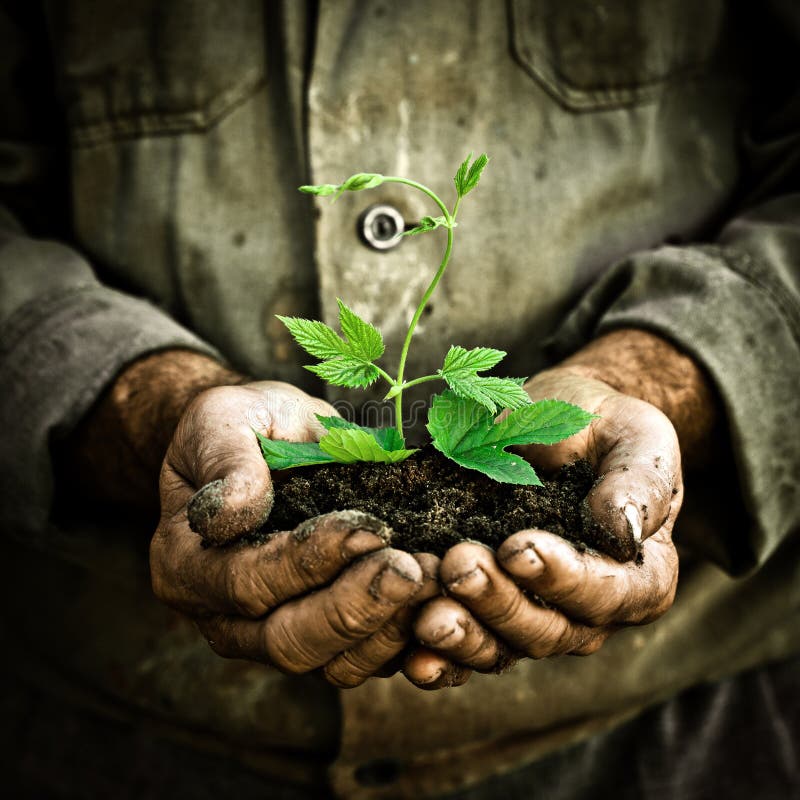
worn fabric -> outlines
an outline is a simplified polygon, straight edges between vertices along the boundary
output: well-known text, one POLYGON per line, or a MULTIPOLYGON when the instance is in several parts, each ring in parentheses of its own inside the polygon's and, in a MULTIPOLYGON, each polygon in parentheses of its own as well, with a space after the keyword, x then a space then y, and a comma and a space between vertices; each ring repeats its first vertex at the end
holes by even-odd
POLYGON ((329 780, 342 797, 407 796, 441 793, 523 764, 605 728, 686 687, 796 652, 800 644, 798 387, 800 383, 798 312, 800 113, 796 86, 800 13, 792 2, 727 4, 719 0, 642 0, 609 4, 528 0, 385 4, 381 2, 71 2, 6 5, 0 20, 3 95, 0 195, 7 206, 0 242, 0 337, 2 518, 20 565, 7 584, 11 598, 27 592, 30 545, 48 548, 48 578, 13 619, 18 640, 37 650, 36 625, 57 607, 59 648, 39 655, 101 697, 216 738, 253 742, 265 769, 289 768, 270 756, 284 735, 309 758, 325 759, 339 747, 329 780), (337 295, 380 327, 396 359, 407 321, 439 258, 437 236, 413 237, 389 252, 371 251, 357 237, 358 216, 372 203, 389 202, 409 225, 432 210, 422 197, 394 185, 318 203, 293 191, 302 182, 336 182, 359 170, 418 177, 444 194, 463 155, 484 150, 493 158, 484 178, 460 211, 454 260, 410 353, 409 374, 432 370, 449 344, 490 345, 508 350, 508 374, 530 374, 604 330, 628 325, 657 331, 688 351, 708 370, 724 407, 731 457, 718 475, 687 476, 687 502, 675 532, 682 549, 682 576, 675 608, 655 625, 620 633, 592 658, 525 662, 506 676, 477 676, 459 691, 424 694, 397 677, 339 695, 262 668, 221 663, 199 637, 151 599, 142 550, 148 530, 109 538, 110 521, 53 525, 50 451, 124 365, 143 353, 178 345, 216 354, 255 376, 285 380, 318 392, 275 313, 334 319, 337 295), (363 766, 380 756, 402 763, 391 788, 363 786, 363 766))
MULTIPOLYGON (((528 800, 540 797, 550 800, 592 800, 614 796, 624 800, 705 800, 710 797, 784 800, 795 796, 800 773, 796 743, 800 736, 800 705, 797 698, 797 676, 800 664, 797 658, 717 683, 697 686, 607 733, 565 749, 513 773, 447 795, 443 800, 528 800)), ((240 765, 223 749, 201 749, 170 738, 149 720, 116 720, 53 699, 39 689, 0 672, 5 683, 14 687, 13 695, 6 695, 2 707, 8 739, 2 739, 6 789, 16 797, 54 798, 112 796, 121 800, 170 800, 185 797, 208 800, 235 795, 239 800, 326 800, 333 797, 318 769, 279 778, 240 765)), ((399 766, 393 759, 380 759, 363 766, 361 780, 374 787, 390 787, 399 766)))

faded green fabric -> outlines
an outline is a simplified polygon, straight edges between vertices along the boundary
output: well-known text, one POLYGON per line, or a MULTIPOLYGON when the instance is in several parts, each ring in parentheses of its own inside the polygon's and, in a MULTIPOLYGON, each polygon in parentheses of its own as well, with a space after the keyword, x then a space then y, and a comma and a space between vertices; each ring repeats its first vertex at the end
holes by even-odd
MULTIPOLYGON (((22 225, 3 213, 0 249, 0 338, 2 514, 9 535, 46 542, 54 557, 74 562, 70 542, 80 547, 81 578, 59 602, 57 568, 17 623, 30 628, 43 610, 58 606, 64 645, 50 661, 108 699, 222 740, 255 742, 264 769, 291 769, 271 755, 283 732, 294 748, 326 755, 342 745, 330 778, 342 796, 420 796, 516 766, 616 721, 686 686, 796 651, 800 643, 798 552, 800 451, 798 309, 800 117, 797 94, 800 10, 791 2, 733 4, 715 0, 628 0, 607 5, 581 0, 527 0, 386 4, 379 2, 96 2, 70 0, 56 4, 12 4, 0 16, 0 197, 22 225), (620 633, 592 658, 525 662, 507 676, 478 676, 457 692, 422 694, 398 677, 343 694, 340 720, 334 692, 303 692, 309 681, 221 666, 200 637, 171 626, 148 593, 144 554, 134 549, 119 563, 126 580, 109 581, 103 527, 58 534, 44 524, 51 513, 50 444, 70 429, 124 364, 151 350, 180 345, 216 353, 247 372, 316 389, 275 313, 334 318, 337 295, 383 329, 391 358, 441 251, 438 235, 412 237, 387 254, 369 250, 357 239, 357 218, 373 202, 391 202, 409 224, 432 211, 423 198, 395 185, 319 203, 293 191, 302 182, 335 182, 359 170, 416 177, 446 195, 456 165, 471 150, 493 158, 479 188, 463 204, 453 262, 412 351, 408 374, 435 367, 449 343, 507 349, 509 374, 530 374, 606 329, 630 325, 658 331, 689 352, 709 371, 724 406, 731 448, 720 475, 687 476, 687 502, 676 529, 684 569, 676 608, 652 627, 620 633), (364 788, 356 778, 366 759, 398 757, 404 766, 393 788, 364 788), (131 622, 138 602, 146 604, 154 631, 131 622), (286 697, 279 714, 252 715, 278 698, 286 697), (126 630, 125 663, 108 665, 126 630), (190 665, 202 665, 203 686, 185 678, 190 665)), ((30 576, 19 568, 9 585, 21 594, 30 576)))

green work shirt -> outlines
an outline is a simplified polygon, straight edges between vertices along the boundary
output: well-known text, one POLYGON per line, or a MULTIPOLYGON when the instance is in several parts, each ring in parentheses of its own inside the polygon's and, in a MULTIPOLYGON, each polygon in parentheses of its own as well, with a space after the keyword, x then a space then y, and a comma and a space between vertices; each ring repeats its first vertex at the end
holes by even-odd
POLYGON ((0 340, 2 520, 16 568, 6 586, 18 643, 29 643, 31 669, 115 713, 146 713, 164 728, 231 752, 251 765, 290 776, 326 768, 341 797, 433 795, 511 768, 612 725, 682 688, 795 652, 800 644, 798 388, 800 384, 800 202, 797 61, 800 10, 785 4, 730 4, 717 0, 438 2, 169 2, 66 2, 0 11, 0 77, 5 83, 0 134, 0 340), (720 474, 687 476, 687 501, 676 530, 682 573, 676 605, 659 623, 618 633, 592 658, 525 661, 505 676, 477 675, 459 690, 424 694, 397 676, 342 693, 307 678, 288 678, 260 665, 219 660, 191 625, 152 599, 146 572, 146 531, 113 531, 98 520, 55 525, 50 445, 71 430, 121 368, 148 351, 185 346, 216 355, 254 376, 284 380, 318 392, 275 313, 335 319, 337 296, 385 332, 390 370, 411 315, 439 260, 439 234, 409 238, 390 250, 374 250, 358 235, 363 213, 384 203, 408 225, 436 211, 425 198, 395 184, 319 202, 294 191, 303 182, 337 182, 358 170, 413 177, 446 194, 456 166, 470 150, 492 156, 481 186, 462 206, 453 263, 413 341, 408 375, 432 371, 449 344, 494 346, 509 351, 508 374, 529 375, 605 330, 644 327, 678 344, 708 371, 723 407, 730 454, 720 474), (389 787, 363 785, 364 765, 388 757, 398 766, 389 787), (34 634, 47 619, 48 651, 34 634))

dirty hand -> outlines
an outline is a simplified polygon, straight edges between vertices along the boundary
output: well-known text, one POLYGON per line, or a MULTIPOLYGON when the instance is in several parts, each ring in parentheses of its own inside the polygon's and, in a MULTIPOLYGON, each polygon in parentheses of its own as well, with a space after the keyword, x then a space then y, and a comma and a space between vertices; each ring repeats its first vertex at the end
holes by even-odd
POLYGON ((608 334, 561 366, 536 376, 525 386, 533 399, 556 397, 577 404, 599 415, 588 429, 556 445, 520 448, 535 466, 547 471, 580 458, 587 458, 604 479, 594 487, 588 499, 595 518, 619 535, 642 541, 640 561, 621 563, 593 552, 581 552, 556 535, 540 530, 520 531, 510 536, 494 554, 487 546, 466 542, 453 547, 442 560, 439 577, 448 596, 434 599, 423 607, 415 624, 415 634, 424 647, 406 666, 406 675, 416 684, 426 677, 433 689, 465 681, 470 670, 499 671, 520 655, 537 658, 566 653, 586 655, 596 651, 613 632, 623 626, 648 623, 668 611, 674 599, 678 575, 678 560, 671 533, 683 499, 681 451, 700 461, 698 454, 709 449, 717 415, 712 393, 700 368, 662 339, 646 332, 630 330, 608 334), (620 376, 616 389, 596 377, 603 374, 620 376), (647 381, 647 366, 658 378, 647 381))
POLYGON ((160 599, 192 617, 218 655, 267 662, 288 673, 305 673, 320 667, 327 680, 338 686, 357 686, 397 656, 409 642, 412 604, 432 596, 438 589, 435 578, 437 561, 433 556, 416 558, 388 547, 390 535, 377 519, 354 512, 338 512, 309 520, 294 531, 278 532, 259 545, 233 543, 265 522, 274 498, 269 471, 261 454, 252 428, 267 436, 296 441, 314 440, 322 431, 313 413, 335 414, 329 405, 285 383, 259 382, 246 385, 213 388, 199 395, 184 412, 167 452, 160 478, 161 518, 150 548, 153 589, 160 599))

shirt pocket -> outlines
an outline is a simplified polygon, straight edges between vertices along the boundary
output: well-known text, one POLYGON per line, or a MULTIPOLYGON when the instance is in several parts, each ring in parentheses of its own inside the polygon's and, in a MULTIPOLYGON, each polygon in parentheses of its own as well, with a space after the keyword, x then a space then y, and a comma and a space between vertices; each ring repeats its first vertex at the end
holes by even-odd
POLYGON ((255 91, 265 81, 263 5, 255 0, 220 2, 213 0, 131 0, 116 2, 95 2, 75 0, 56 5, 50 23, 57 46, 55 64, 61 97, 73 145, 89 145, 112 139, 207 130, 255 91))
POLYGON ((512 47, 516 60, 549 93, 565 107, 579 112, 635 105, 657 99, 664 87, 674 80, 685 79, 700 73, 713 54, 720 36, 724 13, 722 0, 555 0, 510 0, 512 47))

